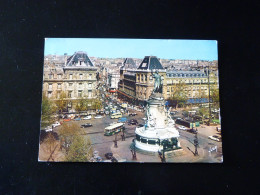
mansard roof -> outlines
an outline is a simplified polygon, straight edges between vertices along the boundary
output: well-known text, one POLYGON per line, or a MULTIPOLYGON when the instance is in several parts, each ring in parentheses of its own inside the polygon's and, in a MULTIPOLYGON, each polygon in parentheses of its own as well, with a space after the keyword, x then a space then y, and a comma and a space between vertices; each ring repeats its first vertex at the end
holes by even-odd
POLYGON ((132 58, 126 58, 123 63, 123 67, 122 65, 121 69, 125 68, 123 69, 136 69, 137 68, 136 64, 132 58))
POLYGON ((86 52, 78 51, 79 52, 75 52, 72 56, 67 59, 67 63, 66 66, 89 66, 93 67, 94 66, 87 54, 86 52))
POLYGON ((142 62, 138 68, 138 69, 145 70, 160 69, 164 69, 162 65, 156 56, 145 56, 145 57, 142 62))

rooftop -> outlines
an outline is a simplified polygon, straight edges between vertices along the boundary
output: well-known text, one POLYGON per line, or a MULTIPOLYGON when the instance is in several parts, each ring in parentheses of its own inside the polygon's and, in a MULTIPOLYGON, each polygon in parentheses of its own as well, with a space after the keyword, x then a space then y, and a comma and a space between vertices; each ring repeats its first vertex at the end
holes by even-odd
POLYGON ((156 56, 145 56, 145 57, 138 68, 138 69, 145 70, 160 69, 164 69, 162 65, 156 56))

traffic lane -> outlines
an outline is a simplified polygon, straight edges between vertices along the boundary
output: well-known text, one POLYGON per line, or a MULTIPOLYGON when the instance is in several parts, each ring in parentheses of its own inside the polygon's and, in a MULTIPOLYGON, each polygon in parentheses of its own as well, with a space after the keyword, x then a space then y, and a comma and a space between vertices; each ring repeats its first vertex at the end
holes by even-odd
MULTIPOLYGON (((217 142, 213 140, 211 140, 207 137, 198 133, 197 137, 198 137, 199 148, 202 148, 205 152, 205 154, 208 154, 208 151, 215 146, 217 146, 217 155, 216 153, 215 158, 217 158, 221 156, 222 154, 222 142, 217 142)), ((180 131, 180 138, 184 139, 190 142, 190 144, 194 145, 194 141, 195 137, 194 134, 181 130, 180 131)), ((181 146, 184 147, 188 147, 186 146, 181 146)))

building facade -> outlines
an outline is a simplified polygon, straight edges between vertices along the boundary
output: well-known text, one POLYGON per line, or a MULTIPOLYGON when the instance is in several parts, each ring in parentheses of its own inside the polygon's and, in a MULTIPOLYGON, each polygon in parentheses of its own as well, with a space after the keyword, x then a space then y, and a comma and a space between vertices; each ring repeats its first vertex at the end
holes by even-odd
POLYGON ((153 75, 156 71, 161 76, 163 85, 162 91, 164 99, 169 99, 173 97, 177 90, 182 90, 182 94, 188 99, 199 98, 208 98, 209 92, 209 85, 211 90, 213 88, 218 88, 218 72, 214 70, 215 71, 208 71, 208 69, 188 70, 166 70, 162 65, 159 59, 155 56, 145 56, 145 57, 138 67, 139 68, 125 68, 125 66, 121 67, 120 72, 120 78, 118 92, 118 98, 145 104, 149 97, 152 93, 154 86, 154 80, 153 75))
POLYGON ((77 100, 84 98, 89 99, 97 98, 98 92, 96 88, 97 86, 97 80, 96 76, 97 72, 97 68, 93 64, 85 52, 76 52, 63 63, 65 64, 61 67, 49 66, 44 66, 43 90, 43 95, 44 95, 53 100, 58 100, 61 98, 65 98, 69 103, 68 109, 74 109, 76 104, 77 100))

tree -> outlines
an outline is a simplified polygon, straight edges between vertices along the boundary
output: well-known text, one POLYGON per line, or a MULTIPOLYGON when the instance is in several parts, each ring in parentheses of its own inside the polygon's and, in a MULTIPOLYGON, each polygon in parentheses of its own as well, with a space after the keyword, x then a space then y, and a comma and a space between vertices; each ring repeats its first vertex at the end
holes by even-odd
POLYGON ((47 161, 51 161, 49 160, 55 161, 55 157, 53 156, 56 154, 54 154, 59 145, 59 142, 58 144, 53 134, 51 133, 49 133, 45 141, 46 146, 45 148, 45 152, 48 153, 49 156, 47 161))
POLYGON ((94 100, 93 104, 94 102, 94 109, 101 109, 102 105, 101 101, 96 99, 97 100, 94 100))
POLYGON ((51 100, 45 95, 43 95, 42 102, 42 110, 41 121, 42 123, 46 123, 47 125, 52 123, 53 122, 54 122, 51 117, 51 115, 55 113, 56 111, 55 105, 53 104, 52 100, 51 100))
POLYGON ((66 93, 65 92, 61 92, 59 99, 56 101, 57 110, 60 112, 62 112, 66 110, 68 102, 66 93))
POLYGON ((90 140, 88 139, 83 139, 85 138, 79 135, 77 135, 73 137, 72 143, 66 156, 66 161, 75 162, 88 162, 92 156, 93 152, 93 151, 90 140))
POLYGON ((209 109, 205 107, 200 107, 199 110, 199 114, 202 118, 203 121, 205 118, 205 117, 209 117, 209 109))
POLYGON ((88 109, 88 104, 93 100, 90 100, 85 97, 81 97, 77 102, 77 104, 75 109, 77 112, 82 111, 87 111, 88 109))
POLYGON ((77 162, 84 162, 89 161, 92 156, 93 152, 92 149, 91 142, 88 137, 81 135, 83 134, 83 130, 77 124, 73 123, 64 123, 61 128, 59 132, 62 146, 65 150, 66 154, 65 155, 66 161, 77 162))
POLYGON ((212 87, 210 90, 210 96, 212 100, 214 105, 217 106, 219 105, 219 88, 215 87, 212 87))
POLYGON ((172 100, 176 100, 177 104, 176 102, 176 107, 178 107, 178 105, 183 105, 185 102, 186 104, 186 102, 188 98, 186 93, 184 89, 185 89, 185 83, 181 82, 177 84, 176 84, 174 88, 173 95, 168 99, 172 100))
POLYGON ((62 123, 64 124, 60 127, 59 134, 61 140, 61 144, 64 149, 65 147, 65 151, 68 152, 69 147, 71 144, 73 139, 73 135, 74 136, 80 133, 80 129, 79 125, 78 125, 74 123, 62 123))

